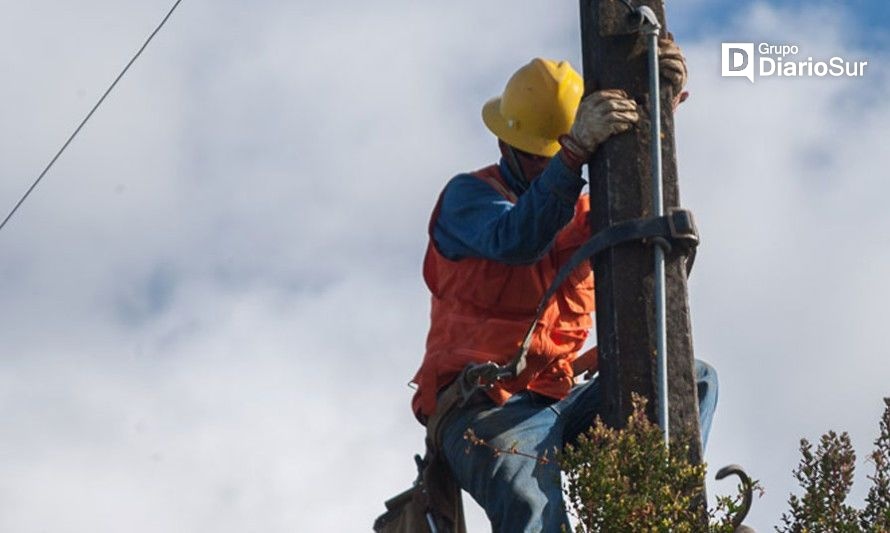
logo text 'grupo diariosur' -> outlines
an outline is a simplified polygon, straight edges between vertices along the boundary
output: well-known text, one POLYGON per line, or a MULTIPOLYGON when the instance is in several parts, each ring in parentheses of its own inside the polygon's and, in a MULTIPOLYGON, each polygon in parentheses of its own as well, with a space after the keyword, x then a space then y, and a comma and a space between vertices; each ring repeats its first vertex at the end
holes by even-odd
POLYGON ((812 57, 808 57, 804 60, 797 60, 801 50, 798 45, 761 43, 756 46, 757 57, 755 57, 755 43, 722 43, 722 77, 744 77, 754 83, 755 77, 786 77, 790 78, 805 77, 860 77, 864 75, 868 61, 850 61, 842 57, 834 56, 826 60, 816 60, 812 57))

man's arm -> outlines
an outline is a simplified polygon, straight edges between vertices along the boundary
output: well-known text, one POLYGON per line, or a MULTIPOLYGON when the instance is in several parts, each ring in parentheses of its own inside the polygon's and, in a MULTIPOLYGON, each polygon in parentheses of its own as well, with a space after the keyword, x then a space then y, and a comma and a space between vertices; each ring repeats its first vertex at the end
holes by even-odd
POLYGON ((597 146, 613 135, 629 130, 639 119, 636 103, 621 90, 601 90, 587 96, 580 103, 570 133, 559 138, 564 152, 552 158, 542 174, 531 182, 531 186, 514 204, 504 199, 487 184, 471 176, 462 175, 455 178, 446 186, 438 218, 433 229, 433 239, 440 252, 452 261, 470 257, 485 258, 513 265, 534 264, 547 252, 557 234, 571 219, 584 182, 579 175, 581 165, 590 158, 597 146))
POLYGON ((585 182, 558 157, 554 157, 540 176, 533 180, 528 190, 513 204, 486 183, 470 175, 459 175, 451 180, 444 191, 439 215, 433 230, 433 238, 438 249, 447 259, 458 260, 471 257, 488 259, 513 265, 533 264, 543 256, 552 244, 556 235, 574 216, 575 205, 585 182))

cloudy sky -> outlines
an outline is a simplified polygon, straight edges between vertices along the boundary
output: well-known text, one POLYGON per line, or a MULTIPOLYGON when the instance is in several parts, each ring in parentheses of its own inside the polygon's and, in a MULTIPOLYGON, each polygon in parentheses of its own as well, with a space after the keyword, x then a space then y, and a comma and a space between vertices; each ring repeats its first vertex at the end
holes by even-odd
MULTIPOLYGON (((441 186, 454 174, 486 165, 497 157, 495 142, 478 118, 482 102, 499 92, 513 70, 536 55, 580 62, 577 3, 521 0, 432 4, 392 0, 360 2, 187 0, 0 238, 0 530, 12 532, 201 532, 368 531, 385 498, 408 486, 423 436, 408 407, 412 391, 406 386, 422 355, 429 301, 420 276, 427 218, 441 186)), ((763 532, 778 522, 790 490, 799 437, 815 438, 830 428, 849 431, 861 457, 870 449, 890 375, 886 309, 890 294, 887 125, 890 121, 887 4, 873 0, 728 2, 670 1, 668 24, 689 57, 691 97, 676 119, 683 204, 696 212, 703 239, 690 291, 697 356, 717 366, 723 389, 706 459, 714 468, 739 462, 767 488, 748 521, 763 532), (719 77, 721 41, 796 43, 804 55, 869 60, 866 77, 857 79, 744 79, 719 77)), ((165 0, 4 1, 0 26, 0 203, 5 215, 172 3, 165 0)), ((862 499, 870 466, 862 461, 854 498, 862 499)), ((487 531, 484 518, 471 502, 471 531, 487 531)), ((711 482, 711 493, 732 489, 711 482)))

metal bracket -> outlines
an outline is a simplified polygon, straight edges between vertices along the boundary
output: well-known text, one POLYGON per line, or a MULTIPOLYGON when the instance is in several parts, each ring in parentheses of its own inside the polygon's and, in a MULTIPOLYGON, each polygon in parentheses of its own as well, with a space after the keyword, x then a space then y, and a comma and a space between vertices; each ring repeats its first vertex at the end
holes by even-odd
POLYGON ((502 366, 490 361, 489 362, 472 364, 466 366, 457 379, 460 387, 461 397, 460 406, 465 406, 470 399, 477 391, 490 389, 495 383, 511 377, 515 377, 514 373, 510 371, 510 367, 502 366))
POLYGON ((644 35, 656 35, 660 32, 662 27, 654 11, 649 6, 639 6, 636 11, 635 16, 639 18, 639 22, 638 31, 644 35))

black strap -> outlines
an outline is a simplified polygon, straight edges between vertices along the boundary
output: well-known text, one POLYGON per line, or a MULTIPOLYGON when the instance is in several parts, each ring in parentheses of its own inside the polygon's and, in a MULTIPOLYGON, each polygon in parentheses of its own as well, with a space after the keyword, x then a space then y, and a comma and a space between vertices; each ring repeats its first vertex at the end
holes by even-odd
POLYGON ((534 320, 529 328, 517 354, 505 367, 491 363, 484 363, 467 367, 460 377, 466 399, 472 391, 467 389, 479 386, 491 386, 494 382, 518 376, 527 366, 526 360, 534 333, 543 313, 552 297, 572 272, 584 261, 609 248, 635 241, 647 242, 664 247, 668 253, 673 245, 682 247, 687 254, 686 264, 687 274, 691 271, 699 238, 692 213, 688 210, 675 208, 663 216, 630 220, 618 223, 599 232, 584 243, 560 269, 539 303, 534 320))

